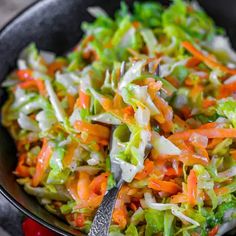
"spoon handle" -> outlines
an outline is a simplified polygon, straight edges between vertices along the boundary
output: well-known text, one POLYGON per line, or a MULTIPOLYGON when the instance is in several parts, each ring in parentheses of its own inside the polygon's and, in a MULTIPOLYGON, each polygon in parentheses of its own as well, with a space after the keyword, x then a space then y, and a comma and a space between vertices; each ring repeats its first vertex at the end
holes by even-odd
POLYGON ((122 185, 123 181, 121 182, 109 190, 108 191, 104 197, 102 202, 98 209, 94 219, 89 233, 88 236, 107 236, 109 232, 109 228, 111 223, 112 215, 115 204, 117 197, 119 191, 122 185))

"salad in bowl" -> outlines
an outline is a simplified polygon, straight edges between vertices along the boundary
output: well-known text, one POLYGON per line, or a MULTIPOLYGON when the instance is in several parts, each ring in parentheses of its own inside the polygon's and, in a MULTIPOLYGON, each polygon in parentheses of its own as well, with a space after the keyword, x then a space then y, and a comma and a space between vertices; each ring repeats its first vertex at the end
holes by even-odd
POLYGON ((145 236, 158 235, 211 235, 222 234, 229 225, 225 222, 235 223, 236 197, 236 54, 231 47, 223 29, 216 26, 210 17, 195 3, 190 3, 180 0, 175 0, 168 8, 154 2, 134 3, 132 12, 124 2, 113 18, 109 17, 105 11, 98 7, 91 7, 87 10, 96 18, 92 23, 84 22, 81 26, 84 32, 83 38, 68 54, 59 57, 52 53, 38 50, 35 44, 29 45, 19 56, 16 69, 8 76, 3 85, 8 92, 8 99, 2 109, 2 123, 8 129, 16 143, 18 163, 14 172, 20 185, 30 194, 36 197, 46 209, 64 219, 73 227, 87 233, 98 208, 107 190, 113 187, 116 183, 111 172, 111 165, 118 164, 122 171, 122 179, 126 182, 122 187, 117 198, 109 235, 145 236), (149 144, 153 145, 150 154, 145 159, 145 147, 149 144))

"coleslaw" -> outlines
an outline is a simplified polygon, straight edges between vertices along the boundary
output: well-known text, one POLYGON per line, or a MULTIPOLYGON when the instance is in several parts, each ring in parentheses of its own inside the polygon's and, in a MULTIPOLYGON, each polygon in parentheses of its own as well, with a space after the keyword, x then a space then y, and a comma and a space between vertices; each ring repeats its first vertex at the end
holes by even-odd
POLYGON ((15 141, 17 148, 18 163, 14 173, 17 177, 17 182, 23 186, 26 192, 36 197, 47 210, 61 217, 74 227, 87 233, 97 209, 108 189, 116 184, 111 173, 111 166, 114 162, 122 167, 122 178, 127 182, 121 189, 116 203, 110 232, 110 236, 193 235, 210 235, 222 234, 221 225, 235 219, 236 197, 236 56, 223 29, 217 27, 209 16, 195 3, 187 3, 181 0, 175 0, 168 8, 154 2, 134 3, 132 13, 123 1, 113 19, 103 10, 98 7, 92 7, 87 10, 97 19, 91 23, 85 22, 81 25, 85 35, 75 48, 63 57, 59 57, 52 53, 38 50, 35 44, 29 45, 19 56, 17 67, 2 84, 8 91, 9 96, 2 110, 2 123, 8 129, 15 141), (148 158, 144 160, 145 148, 150 142, 153 148, 148 158), (111 126, 116 126, 112 139, 112 148, 108 147, 111 134, 111 126))

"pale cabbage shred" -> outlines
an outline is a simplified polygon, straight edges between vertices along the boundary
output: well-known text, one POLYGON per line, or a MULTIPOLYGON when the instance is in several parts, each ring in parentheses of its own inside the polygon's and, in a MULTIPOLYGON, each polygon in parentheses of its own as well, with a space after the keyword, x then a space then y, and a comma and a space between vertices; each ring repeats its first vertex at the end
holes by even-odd
MULTIPOLYGON (((58 184, 64 181, 68 178, 68 174, 64 171, 62 163, 66 148, 72 141, 77 133, 73 126, 76 121, 81 120, 94 121, 109 124, 116 125, 117 127, 113 135, 113 139, 112 148, 110 152, 110 162, 120 165, 122 172, 122 178, 127 182, 131 182, 136 174, 143 169, 144 163, 145 147, 151 142, 155 151, 162 155, 179 155, 182 151, 171 142, 163 136, 159 136, 157 133, 153 134, 148 128, 150 121, 150 117, 161 113, 153 103, 147 90, 147 86, 141 86, 134 84, 135 80, 141 76, 147 61, 145 56, 139 61, 127 64, 128 69, 118 82, 112 77, 112 71, 107 70, 106 78, 102 87, 118 94, 122 97, 125 103, 133 107, 135 111, 134 118, 131 123, 123 124, 123 118, 113 111, 105 111, 101 108, 103 95, 102 91, 99 91, 98 86, 91 75, 92 69, 90 65, 85 67, 80 71, 67 71, 57 72, 54 81, 46 75, 46 70, 45 66, 41 61, 42 56, 47 63, 51 63, 54 59, 56 55, 45 52, 38 53, 34 47, 30 46, 22 53, 17 66, 22 70, 30 68, 34 70, 34 74, 44 81, 47 93, 46 98, 33 92, 26 92, 18 87, 14 94, 14 102, 7 108, 12 113, 8 120, 7 116, 2 119, 5 124, 16 119, 20 127, 25 132, 37 133, 42 137, 47 137, 54 125, 58 122, 63 125, 66 132, 72 132, 65 141, 62 137, 57 137, 51 143, 54 150, 50 164, 51 170, 48 181, 46 182, 54 181, 58 184), (68 118, 66 112, 67 104, 60 101, 57 95, 58 85, 61 87, 64 94, 68 93, 74 96, 78 93, 79 88, 90 93, 92 97, 92 101, 99 104, 90 107, 85 117, 83 117, 83 111, 79 108, 75 108, 68 118), (129 133, 129 138, 125 137, 120 133, 120 129, 126 129, 129 133), (34 121, 30 116, 31 112, 35 112, 36 118, 34 121), (94 107, 99 110, 96 114, 91 114, 94 107), (59 176, 59 180, 56 179, 55 173, 59 176), (135 145, 131 144, 135 141, 135 145), (125 156, 129 156, 128 160, 125 156)), ((158 42, 152 30, 148 28, 144 28, 140 33, 147 46, 149 52, 149 56, 154 56, 157 49, 168 54, 161 59, 161 67, 160 76, 165 77, 172 74, 175 68, 185 65, 188 59, 184 56, 175 59, 172 54, 176 47, 178 40, 176 36, 171 37, 170 44, 165 47, 158 42)), ((96 173, 99 169, 105 157, 104 153, 97 152, 91 149, 91 147, 81 144, 75 152, 73 158, 73 162, 70 167, 72 172, 77 169, 83 168, 96 173), (81 161, 86 161, 87 165, 92 167, 82 166, 80 167, 76 159, 79 154, 81 161)), ((170 210, 172 215, 176 217, 183 222, 187 222, 195 227, 201 226, 199 222, 183 213, 186 206, 182 205, 167 203, 157 203, 151 193, 146 192, 142 203, 143 209, 140 207, 137 211, 137 215, 145 209, 150 208, 159 211, 166 211, 170 210)), ((224 59, 235 62, 235 53, 230 46, 228 40, 222 36, 214 36, 213 41, 205 45, 224 59)), ((195 165, 194 169, 199 175, 199 191, 206 188, 212 201, 213 208, 217 208, 218 200, 213 190, 214 182, 211 178, 210 174, 201 166, 195 165)), ((122 32, 123 38, 120 39, 120 46, 125 47, 128 40, 136 35, 134 27, 127 27, 127 32, 122 32)), ((218 177, 223 178, 234 177, 236 174, 235 166, 225 171, 218 173, 218 177)), ((97 8, 90 8, 89 11, 94 17, 108 17, 103 9, 97 8)), ((17 83, 15 78, 10 77, 2 84, 7 88, 17 83)), ((219 71, 213 71, 210 78, 215 85, 219 85, 218 77, 219 71)), ((225 84, 235 82, 235 75, 225 81, 225 84)), ((121 235, 125 235, 120 232, 111 232, 109 236, 121 235)), ((49 191, 57 191, 52 185, 48 184, 49 191)))

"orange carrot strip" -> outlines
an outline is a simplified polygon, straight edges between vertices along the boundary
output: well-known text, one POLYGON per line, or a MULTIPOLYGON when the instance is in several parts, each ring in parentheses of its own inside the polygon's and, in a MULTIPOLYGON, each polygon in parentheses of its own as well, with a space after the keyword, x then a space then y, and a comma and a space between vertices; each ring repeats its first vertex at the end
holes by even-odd
POLYGON ((196 85, 191 89, 190 93, 192 97, 196 97, 200 95, 199 94, 203 91, 203 86, 197 85, 196 85))
POLYGON ((135 179, 140 180, 144 179, 146 177, 153 171, 154 167, 154 162, 149 160, 150 159, 146 159, 144 165, 144 169, 140 172, 136 174, 135 179))
POLYGON ((181 127, 186 128, 184 129, 189 129, 190 128, 189 124, 182 119, 177 115, 174 115, 173 122, 177 124, 181 127))
POLYGON ((18 70, 16 73, 19 79, 20 80, 22 81, 33 80, 33 75, 32 77, 33 71, 30 69, 25 69, 23 70, 18 70))
POLYGON ((133 22, 132 23, 133 27, 137 29, 138 27, 139 29, 140 23, 139 21, 135 21, 133 22))
POLYGON ((90 96, 81 90, 80 89, 79 96, 79 102, 78 107, 86 109, 87 107, 87 110, 90 106, 90 96))
POLYGON ((169 103, 166 103, 163 99, 158 96, 157 95, 154 102, 158 109, 162 112, 165 117, 167 121, 171 121, 173 118, 173 112, 172 108, 167 104, 169 103))
POLYGON ((17 166, 15 171, 14 174, 20 177, 28 177, 30 176, 30 172, 28 167, 26 166, 25 165, 26 154, 22 154, 19 158, 17 166))
POLYGON ((164 114, 158 114, 154 116, 154 118, 158 123, 163 124, 165 123, 165 119, 163 115, 164 114))
POLYGON ((186 194, 182 193, 179 193, 176 195, 171 196, 171 199, 170 203, 176 204, 181 203, 188 202, 188 198, 187 198, 186 194))
POLYGON ((212 139, 209 143, 207 147, 207 149, 212 149, 217 145, 225 139, 221 138, 214 138, 216 139, 212 139))
POLYGON ((180 139, 184 140, 188 140, 191 136, 191 135, 195 133, 205 136, 209 138, 232 138, 236 137, 236 128, 227 129, 223 128, 211 128, 207 129, 192 129, 185 131, 181 132, 177 132, 170 136, 169 137, 168 139, 173 140, 180 139))
POLYGON ((125 115, 129 116, 133 116, 134 114, 134 110, 132 106, 128 106, 124 108, 123 111, 125 115))
POLYGON ((236 159, 236 150, 231 150, 230 153, 232 156, 235 161, 236 159))
POLYGON ((43 95, 45 94, 45 89, 44 82, 41 80, 29 80, 24 82, 23 82, 19 84, 20 88, 25 89, 35 88, 38 89, 38 90, 42 96, 43 95))
POLYGON ((164 181, 154 178, 150 178, 148 183, 148 187, 157 191, 161 191, 172 194, 176 194, 177 192, 181 191, 181 189, 179 185, 175 183, 168 181, 164 181))
POLYGON ((122 96, 117 93, 116 93, 113 100, 113 106, 116 108, 121 108, 123 104, 123 100, 122 96))
POLYGON ((68 107, 67 111, 69 115, 72 114, 73 110, 74 110, 75 98, 73 95, 69 94, 67 94, 68 107))
POLYGON ((124 229, 126 227, 128 220, 128 214, 127 210, 125 206, 120 207, 122 208, 115 208, 114 212, 113 213, 113 219, 114 223, 118 224, 121 229, 124 229))
POLYGON ((156 106, 161 112, 163 115, 165 119, 165 122, 161 124, 161 128, 166 132, 170 132, 173 126, 173 121, 172 123, 173 115, 173 111, 171 107, 161 98, 158 96, 156 96, 154 100, 154 102, 156 106))
POLYGON ((198 155, 188 151, 185 151, 179 155, 164 155, 158 156, 159 159, 170 160, 176 160, 180 161, 186 165, 186 166, 190 166, 196 164, 207 165, 209 162, 209 158, 208 158, 204 156, 198 155))
POLYGON ((72 163, 72 161, 74 154, 75 150, 78 146, 79 145, 75 142, 71 142, 73 143, 69 144, 65 153, 65 155, 63 159, 63 164, 66 168, 67 167, 72 163))
POLYGON ((186 105, 184 106, 180 109, 180 110, 183 115, 185 119, 187 119, 191 117, 191 109, 186 105))
POLYGON ((162 87, 162 82, 160 81, 155 81, 155 80, 151 78, 147 78, 143 81, 145 86, 146 84, 148 87, 148 92, 150 95, 153 100, 155 98, 157 93, 162 87))
POLYGON ((77 186, 78 182, 77 178, 72 177, 72 178, 70 177, 66 184, 66 186, 67 190, 74 200, 77 202, 79 201, 79 198, 77 190, 77 186))
POLYGON ((180 84, 178 80, 173 76, 168 76, 167 75, 166 80, 171 83, 174 87, 178 88, 180 84))
POLYGON ((101 103, 104 109, 107 111, 111 109, 113 109, 113 101, 111 99, 107 98, 105 98, 105 97, 101 99, 101 103))
POLYGON ((179 166, 177 171, 173 168, 172 167, 168 167, 165 172, 165 176, 181 176, 183 174, 183 170, 181 166, 179 166))
POLYGON ((232 75, 236 74, 236 69, 232 69, 225 66, 221 64, 215 60, 213 60, 209 54, 207 56, 205 55, 199 50, 195 47, 189 42, 185 41, 186 42, 182 42, 182 46, 195 57, 201 61, 203 61, 209 68, 213 69, 217 68, 221 70, 223 72, 228 74, 232 74, 232 75))
POLYGON ((222 84, 219 89, 219 94, 217 98, 219 99, 227 97, 231 95, 232 95, 232 93, 236 92, 236 82, 233 82, 229 84, 222 84))
POLYGON ((107 179, 109 175, 108 173, 103 173, 93 179, 92 182, 91 182, 89 187, 92 192, 98 195, 100 195, 104 196, 104 195, 106 191, 107 183, 107 179))
POLYGON ((216 225, 215 227, 211 229, 208 233, 208 236, 214 236, 218 233, 219 227, 219 225, 216 225))
POLYGON ((206 123, 198 127, 198 129, 213 129, 218 127, 220 123, 216 122, 209 122, 211 123, 206 123))
POLYGON ((57 60, 48 65, 48 69, 47 73, 51 76, 53 77, 55 75, 56 71, 61 71, 63 67, 67 65, 67 62, 64 60, 57 60))
POLYGON ((33 70, 31 69, 24 69, 20 70, 17 70, 16 73, 17 76, 20 81, 34 80, 32 79, 34 79, 32 75, 33 75, 33 70))
POLYGON ((37 161, 35 173, 32 180, 32 186, 35 187, 39 185, 39 184, 42 180, 47 169, 49 165, 50 158, 52 153, 51 147, 48 144, 46 139, 43 140, 43 145, 41 150, 37 157, 37 161))
POLYGON ((229 190, 227 187, 221 187, 217 188, 214 188, 215 193, 218 195, 223 195, 228 194, 229 190))
POLYGON ((83 121, 76 121, 74 126, 76 127, 74 128, 81 132, 87 132, 88 134, 100 137, 104 139, 108 139, 110 134, 110 129, 102 125, 96 124, 91 124, 87 122, 83 121))
POLYGON ((77 213, 75 217, 75 226, 79 227, 83 227, 85 224, 85 218, 83 214, 79 213, 77 213))
POLYGON ((81 171, 80 173, 79 171, 79 179, 77 185, 77 192, 79 199, 87 201, 90 195, 89 186, 89 185, 91 181, 90 182, 89 174, 86 172, 81 171))
POLYGON ((208 99, 204 99, 206 100, 203 100, 202 106, 204 107, 202 108, 207 108, 213 106, 217 105, 216 104, 216 100, 208 99))
POLYGON ((188 200, 189 204, 194 205, 196 205, 197 201, 197 177, 195 171, 192 169, 189 174, 187 180, 187 190, 188 200))
POLYGON ((19 84, 19 87, 23 89, 36 88, 38 88, 36 83, 35 80, 28 80, 30 81, 26 81, 19 84))
POLYGON ((188 61, 187 60, 186 67, 191 68, 198 66, 201 62, 200 60, 195 57, 191 57, 188 61))
MULTIPOLYGON (((104 139, 98 136, 92 135, 88 135, 84 137, 80 135, 77 135, 78 138, 85 144, 90 144, 94 142, 95 144, 99 144, 103 146, 107 146, 108 144, 108 139, 104 139)), ((98 149, 99 151, 99 148, 98 149)))

